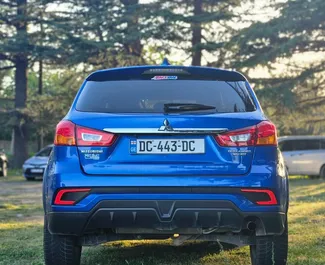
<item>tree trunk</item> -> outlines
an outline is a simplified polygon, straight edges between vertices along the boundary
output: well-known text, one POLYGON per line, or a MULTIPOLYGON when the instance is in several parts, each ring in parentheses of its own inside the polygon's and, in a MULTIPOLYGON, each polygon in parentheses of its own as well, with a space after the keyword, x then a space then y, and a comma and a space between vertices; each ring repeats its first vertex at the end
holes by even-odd
POLYGON ((15 74, 15 107, 18 108, 25 108, 26 106, 27 92, 27 73, 28 61, 26 55, 22 54, 20 54, 16 56, 15 65, 16 69, 15 74))
POLYGON ((139 0, 121 0, 122 3, 125 7, 127 11, 127 15, 126 18, 127 22, 126 37, 126 42, 124 45, 125 50, 126 54, 130 56, 130 61, 129 59, 127 63, 132 65, 137 64, 141 64, 145 63, 142 57, 142 54, 143 46, 139 37, 132 37, 135 33, 136 32, 140 31, 139 26, 139 13, 138 15, 139 10, 133 7, 139 4, 139 0))
MULTIPOLYGON (((28 154, 27 146, 28 142, 27 133, 28 132, 27 125, 27 120, 24 114, 20 113, 21 109, 26 108, 27 90, 27 77, 28 59, 26 53, 20 53, 15 56, 15 107, 17 111, 15 113, 16 122, 13 129, 13 155, 14 153, 13 162, 13 166, 17 168, 21 167, 23 163, 27 158, 28 154)), ((17 6, 17 16, 19 21, 15 24, 17 32, 17 38, 23 39, 23 43, 27 43, 27 33, 26 10, 27 0, 16 0, 17 6)))
POLYGON ((38 94, 41 95, 42 95, 43 91, 43 81, 42 83, 43 79, 43 61, 42 57, 39 61, 39 69, 38 84, 38 94))
POLYGON ((14 144, 14 148, 13 167, 16 168, 21 168, 24 162, 28 157, 27 140, 27 132, 28 134, 27 126, 25 123, 24 125, 18 126, 14 126, 13 131, 14 131, 13 136, 14 136, 13 140, 14 144))
MULTIPOLYGON (((39 66, 38 87, 38 94, 41 95, 43 94, 43 57, 42 50, 40 51, 39 66)), ((44 144, 43 133, 43 128, 42 125, 40 129, 39 127, 38 140, 38 150, 42 149, 44 144)), ((41 21, 40 24, 41 35, 40 44, 41 50, 43 47, 44 30, 43 23, 43 11, 41 11, 40 14, 41 21)), ((41 118, 42 113, 40 111, 40 120, 41 118)))
POLYGON ((20 55, 16 60, 15 83, 15 108, 19 111, 15 112, 16 114, 16 123, 13 128, 14 132, 13 153, 14 154, 13 161, 13 167, 17 168, 21 167, 23 163, 27 158, 28 154, 27 146, 28 142, 27 133, 28 131, 26 122, 26 117, 19 112, 21 109, 26 107, 27 78, 27 69, 28 63, 27 59, 25 55, 20 55))
MULTIPOLYGON (((42 95, 43 91, 43 60, 42 57, 39 61, 39 68, 38 85, 38 94, 41 95, 42 95)), ((43 148, 44 143, 43 136, 43 127, 39 128, 38 137, 38 149, 39 151, 42 147, 43 148)), ((40 120, 41 118, 42 113, 40 111, 40 120)))
POLYGON ((194 0, 194 21, 196 21, 192 23, 192 65, 199 66, 201 65, 202 49, 201 50, 202 32, 202 28, 199 15, 200 16, 202 13, 202 0, 194 0))
POLYGON ((43 128, 40 128, 39 131, 38 140, 37 142, 38 146, 38 150, 42 149, 44 146, 44 138, 43 133, 44 135, 43 130, 43 128))

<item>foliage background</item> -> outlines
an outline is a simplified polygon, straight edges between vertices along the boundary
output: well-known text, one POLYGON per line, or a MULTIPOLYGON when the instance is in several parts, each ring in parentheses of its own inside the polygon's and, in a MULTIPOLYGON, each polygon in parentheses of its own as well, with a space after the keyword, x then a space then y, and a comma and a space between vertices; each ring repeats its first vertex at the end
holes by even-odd
POLYGON ((160 64, 163 58, 168 57, 173 64, 198 65, 235 69, 244 72, 253 85, 265 112, 278 127, 280 135, 301 134, 325 134, 325 0, 271 0, 267 1, 247 0, 173 0, 37 0, 0 0, 0 126, 0 140, 13 140, 14 165, 19 166, 28 154, 28 141, 38 141, 39 147, 52 140, 55 126, 68 110, 76 92, 85 77, 94 70, 113 67, 144 64, 160 64))

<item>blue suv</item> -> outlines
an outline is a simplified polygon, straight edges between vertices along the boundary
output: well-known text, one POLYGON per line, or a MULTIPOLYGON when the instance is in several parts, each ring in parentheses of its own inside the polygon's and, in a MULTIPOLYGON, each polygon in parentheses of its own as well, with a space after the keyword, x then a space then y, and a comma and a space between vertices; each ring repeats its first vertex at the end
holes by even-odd
POLYGON ((237 246, 250 245, 251 261, 253 265, 286 265, 288 242, 287 215, 288 207, 288 177, 281 153, 278 148, 276 128, 265 116, 253 91, 245 77, 238 72, 212 68, 175 66, 165 64, 158 66, 143 66, 120 68, 97 71, 88 76, 82 85, 67 115, 57 126, 53 150, 44 174, 43 189, 43 199, 45 214, 44 237, 44 252, 46 265, 65 265, 80 264, 81 247, 117 240, 148 239, 163 239, 172 238, 174 244, 179 245, 188 240, 216 241, 237 246))

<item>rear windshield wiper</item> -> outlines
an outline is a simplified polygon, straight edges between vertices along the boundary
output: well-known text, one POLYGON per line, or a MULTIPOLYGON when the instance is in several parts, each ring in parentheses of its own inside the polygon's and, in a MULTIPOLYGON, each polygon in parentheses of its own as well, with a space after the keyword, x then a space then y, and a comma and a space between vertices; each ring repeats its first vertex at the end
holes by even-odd
POLYGON ((165 113, 190 111, 209 110, 216 110, 216 107, 214 106, 206 105, 202 104, 190 103, 168 103, 164 104, 164 111, 165 113))

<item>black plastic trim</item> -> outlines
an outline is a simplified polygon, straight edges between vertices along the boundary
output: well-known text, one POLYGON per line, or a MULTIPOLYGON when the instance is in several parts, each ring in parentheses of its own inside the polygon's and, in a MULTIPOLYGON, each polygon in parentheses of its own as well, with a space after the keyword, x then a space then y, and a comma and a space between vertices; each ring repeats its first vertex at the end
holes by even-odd
POLYGON ((97 204, 91 212, 51 212, 47 213, 47 217, 49 225, 49 231, 54 234, 70 234, 80 236, 84 234, 91 233, 100 229, 112 229, 125 227, 130 228, 144 228, 155 229, 158 231, 168 231, 172 234, 176 232, 180 229, 193 228, 201 229, 206 228, 217 227, 219 232, 229 232, 238 233, 244 229, 248 221, 255 221, 257 226, 256 235, 267 235, 282 234, 287 214, 279 212, 241 212, 231 201, 207 200, 179 200, 175 201, 167 200, 105 200, 97 204))

